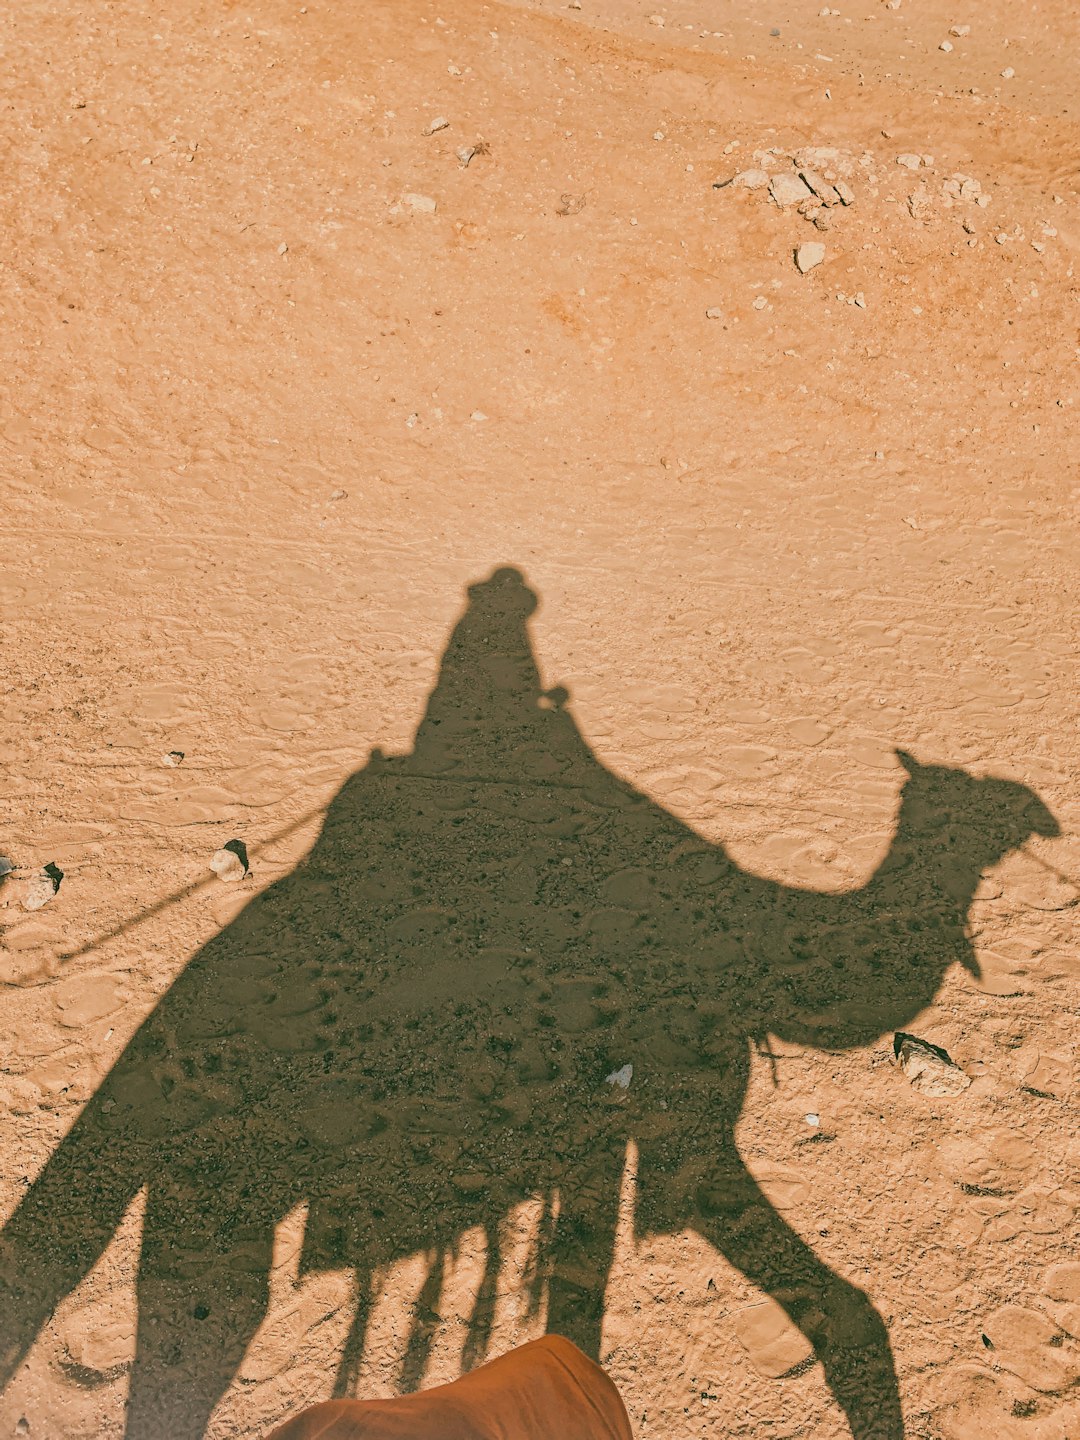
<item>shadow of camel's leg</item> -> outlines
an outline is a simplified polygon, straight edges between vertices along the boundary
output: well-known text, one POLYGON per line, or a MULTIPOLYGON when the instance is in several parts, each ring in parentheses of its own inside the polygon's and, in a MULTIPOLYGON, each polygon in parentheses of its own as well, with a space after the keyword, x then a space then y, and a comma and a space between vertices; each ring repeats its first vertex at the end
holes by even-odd
POLYGON ((261 1224, 244 1215, 225 1192, 191 1183, 150 1188, 137 1287, 138 1315, 136 1358, 130 1385, 126 1440, 201 1440, 213 1410, 232 1381, 267 1308, 274 1227, 270 1218, 261 1224))
POLYGON ((101 1126, 100 1101, 95 1098, 48 1161, 0 1235, 0 1388, 7 1384, 59 1302, 76 1288, 106 1249, 143 1182, 135 1146, 101 1126))
POLYGON ((549 1257, 549 1278, 547 1331, 569 1339, 594 1360, 600 1357, 605 1292, 613 1259, 623 1161, 622 1146, 588 1156, 588 1164, 573 1168, 559 1186, 559 1211, 549 1257))
POLYGON ((891 1348, 886 1327, 864 1292, 833 1273, 774 1210, 734 1150, 724 1151, 722 1168, 702 1208, 714 1212, 696 1222, 703 1236, 749 1279, 774 1298, 809 1339, 824 1368, 827 1383, 847 1417, 854 1440, 903 1440, 904 1427, 891 1348))

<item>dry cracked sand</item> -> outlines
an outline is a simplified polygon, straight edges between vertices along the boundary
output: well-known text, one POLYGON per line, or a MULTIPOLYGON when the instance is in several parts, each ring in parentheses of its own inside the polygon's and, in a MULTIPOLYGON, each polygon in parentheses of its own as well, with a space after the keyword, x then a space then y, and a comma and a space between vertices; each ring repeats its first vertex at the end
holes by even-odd
POLYGON ((1063 0, 714 3, 325 4, 25 0, 3 12, 2 394, 3 852, 17 868, 0 881, 3 1433, 45 1437, 252 1437, 337 1388, 364 1395, 435 1383, 540 1331, 555 1310, 591 1331, 641 1437, 887 1438, 900 1435, 886 1395, 892 1368, 910 1440, 1075 1440, 1080 1433, 1080 1258, 1076 1247, 1077 535, 1080 183, 1076 9, 1063 0), (939 1046, 969 1079, 920 1087, 893 1060, 895 1030, 939 1046), (769 182, 808 170, 834 203, 775 204, 769 182), (906 875, 951 882, 954 910, 908 899, 906 875), (735 891, 758 897, 734 929, 708 906, 735 891), (793 258, 809 242, 826 252, 804 275, 793 258), (1018 796, 1045 818, 1024 830, 1018 796), (631 1063, 626 1092, 603 1078, 631 1063), (835 1297, 859 1311, 845 1333, 835 1297))

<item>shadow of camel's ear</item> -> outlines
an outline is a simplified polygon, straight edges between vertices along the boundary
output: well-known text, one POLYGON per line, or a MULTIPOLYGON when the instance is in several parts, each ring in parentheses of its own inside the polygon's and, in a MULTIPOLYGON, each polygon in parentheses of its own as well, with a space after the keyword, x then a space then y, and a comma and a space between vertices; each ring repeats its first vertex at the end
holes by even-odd
POLYGON ((900 762, 909 775, 914 776, 920 768, 919 764, 911 754, 903 749, 898 748, 893 751, 900 762))

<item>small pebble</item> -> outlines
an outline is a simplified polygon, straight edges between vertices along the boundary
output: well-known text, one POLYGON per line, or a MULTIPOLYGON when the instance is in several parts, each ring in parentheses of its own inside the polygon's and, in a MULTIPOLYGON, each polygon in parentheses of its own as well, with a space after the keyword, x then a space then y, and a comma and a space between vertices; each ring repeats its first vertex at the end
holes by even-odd
POLYGON ((605 1083, 625 1090, 629 1087, 633 1074, 633 1064, 627 1064, 605 1077, 605 1083))
POLYGON ((820 1117, 818 1113, 814 1112, 808 1112, 805 1116, 806 1123, 817 1128, 820 1124, 820 1117))
POLYGON ((896 164, 910 170, 918 170, 922 164, 922 157, 916 154, 907 153, 896 156, 896 164))
POLYGON ((348 492, 343 489, 338 488, 331 492, 330 501, 335 502, 341 501, 347 498, 348 492))
POLYGON ((653 14, 648 17, 648 23, 658 28, 664 28, 665 22, 664 17, 657 14, 653 14))
POLYGON ((964 24, 951 27, 949 33, 953 36, 959 38, 964 38, 971 32, 971 25, 964 24))
POLYGON ((0 880, 11 873, 15 868, 12 861, 6 856, 0 855, 0 880))
POLYGON ((424 135, 431 135, 449 127, 449 122, 447 118, 443 116, 438 116, 429 122, 423 131, 424 135))
POLYGON ((480 423, 486 421, 488 417, 485 412, 478 410, 474 410, 471 414, 471 419, 475 422, 480 423))
POLYGON ((910 1034, 898 1032, 894 1035, 893 1051, 896 1062, 914 1087, 929 1096, 940 1098, 955 1096, 971 1085, 971 1080, 943 1049, 910 1034))
POLYGON ((769 184, 769 177, 766 171, 758 169, 748 169, 736 174, 730 182, 725 182, 737 187, 755 190, 763 188, 769 184))
POLYGON ((467 168, 471 161, 479 152, 478 146, 472 145, 466 145, 458 148, 455 153, 458 159, 464 168, 467 168))
POLYGON ((247 873, 247 867, 243 859, 237 854, 236 849, 229 847, 242 843, 233 841, 229 846, 221 848, 214 853, 209 862, 210 869, 224 882, 234 883, 244 878, 247 873))
POLYGON ((22 900, 22 907, 28 911, 36 911, 49 904, 58 891, 62 875, 55 865, 50 865, 28 881, 25 887, 22 900))
POLYGON ((833 184, 833 188, 839 197, 844 206, 849 206, 855 204, 855 196, 853 191, 849 185, 843 180, 836 180, 833 184))
POLYGON ((938 49, 945 53, 951 53, 953 49, 953 46, 950 41, 944 40, 939 44, 938 49))
POLYGON ((1014 78, 1015 74, 1014 68, 1010 66, 1003 69, 1000 73, 1002 78, 1007 80, 1014 78))
POLYGON ((762 295, 758 295, 753 302, 753 308, 758 311, 765 309, 768 303, 767 298, 762 295))
POLYGON ((706 309, 706 318, 713 319, 719 319, 723 318, 723 312, 721 308, 717 307, 711 307, 706 309))
POLYGON ((775 203, 781 208, 797 205, 806 199, 811 193, 809 186, 797 175, 788 173, 774 175, 769 183, 770 194, 775 203))
POLYGON ((178 750, 174 750, 166 753, 162 757, 162 763, 169 767, 176 767, 182 764, 186 753, 178 750))
POLYGON ((1000 245, 1006 244, 1009 238, 1008 234, 1005 232, 999 232, 995 237, 996 242, 1000 245))
POLYGON ((404 203, 413 210, 424 213, 435 213, 438 203, 431 197, 413 192, 404 194, 404 203))
POLYGON ((287 242, 282 242, 277 248, 277 253, 282 256, 286 254, 289 248, 287 242))
POLYGON ((805 242, 798 247, 795 253, 795 261, 800 273, 805 274, 810 270, 821 264, 825 258, 826 248, 822 242, 805 242))

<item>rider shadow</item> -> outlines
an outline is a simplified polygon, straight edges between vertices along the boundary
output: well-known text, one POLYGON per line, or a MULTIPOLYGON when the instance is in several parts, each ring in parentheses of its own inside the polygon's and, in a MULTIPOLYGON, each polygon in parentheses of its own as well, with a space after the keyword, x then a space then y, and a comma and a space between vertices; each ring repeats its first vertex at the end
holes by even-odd
MULTIPOLYGON (((138 1191, 147 1195, 138 1278, 138 1334, 126 1429, 129 1440, 198 1440, 265 1314, 274 1227, 301 1202, 309 1206, 301 1269, 355 1267, 362 1296, 374 1271, 419 1250, 433 1257, 406 1360, 406 1382, 420 1379, 447 1256, 474 1226, 487 1232, 487 1272, 476 1304, 465 1364, 483 1359, 491 1329, 502 1222, 524 1198, 544 1197, 537 1287, 546 1287, 547 1325, 596 1356, 627 1142, 638 1145, 637 1234, 695 1229, 783 1308, 810 1340, 856 1440, 899 1440, 904 1431, 888 1334, 866 1295, 831 1271, 771 1206, 740 1158, 733 1137, 746 1092, 751 1045, 770 1036, 831 1049, 864 1045, 906 1024, 933 999, 949 964, 977 970, 964 922, 982 871, 1035 834, 1058 834, 1055 819, 1028 788, 900 758, 907 771, 891 850, 864 886, 840 895, 789 888, 754 875, 600 763, 575 725, 562 690, 543 691, 525 623, 537 601, 516 570, 502 569, 471 589, 409 755, 371 758, 337 793, 311 854, 198 952, 143 1025, 22 1201, 0 1240, 1 1382, 11 1377, 51 1312, 98 1260, 138 1191), (635 1067, 628 1092, 603 1082, 628 1061, 635 1067)), ((362 1309, 343 1357, 338 1390, 346 1389, 364 1344, 362 1309)))

